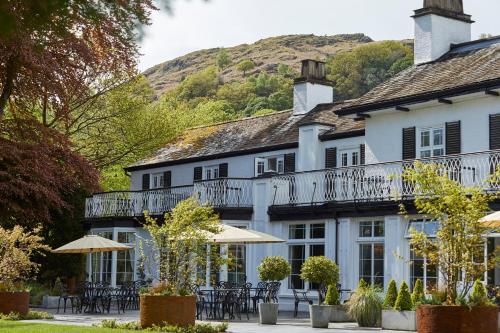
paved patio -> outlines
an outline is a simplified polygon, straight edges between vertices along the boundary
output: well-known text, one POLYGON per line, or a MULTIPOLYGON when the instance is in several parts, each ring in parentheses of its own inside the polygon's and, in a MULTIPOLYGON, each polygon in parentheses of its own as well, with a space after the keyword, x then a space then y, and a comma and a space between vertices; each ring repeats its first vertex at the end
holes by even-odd
MULTIPOLYGON (((315 331, 326 331, 326 329, 314 329, 310 327, 308 313, 300 313, 297 319, 293 317, 291 312, 281 312, 279 318, 278 325, 258 325, 258 315, 250 314, 250 321, 244 315, 241 320, 232 320, 229 324, 229 332, 236 333, 260 333, 275 332, 298 333, 305 333, 315 331)), ((54 320, 47 320, 29 321, 34 322, 57 324, 66 325, 89 326, 100 323, 103 319, 115 319, 125 322, 139 320, 139 311, 128 311, 124 314, 117 314, 116 312, 108 314, 71 314, 71 312, 57 314, 55 310, 47 310, 54 314, 54 320)), ((343 333, 354 332, 359 333, 382 332, 387 332, 398 333, 398 331, 390 331, 375 329, 360 328, 354 323, 343 323, 341 324, 330 324, 328 331, 335 333, 343 333)))

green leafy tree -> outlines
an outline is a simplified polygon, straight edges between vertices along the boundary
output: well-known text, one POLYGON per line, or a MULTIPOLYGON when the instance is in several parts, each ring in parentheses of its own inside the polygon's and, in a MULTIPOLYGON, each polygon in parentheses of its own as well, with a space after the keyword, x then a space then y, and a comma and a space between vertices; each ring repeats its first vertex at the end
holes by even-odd
MULTIPOLYGON (((323 256, 311 256, 313 257, 308 257, 302 265, 301 269, 300 278, 311 283, 315 283, 324 286, 334 285, 336 286, 339 280, 339 268, 335 262, 323 256)), ((321 302, 322 296, 320 290, 318 290, 319 298, 321 302)))
POLYGON ((179 98, 186 100, 190 100, 199 97, 211 97, 215 95, 219 86, 219 79, 217 73, 216 67, 208 67, 202 71, 189 76, 181 83, 178 89, 178 94, 179 98))
POLYGON ((286 64, 279 64, 277 70, 278 74, 284 77, 292 79, 296 77, 297 75, 297 74, 292 67, 286 64))
POLYGON ((355 49, 338 54, 327 61, 327 68, 329 72, 328 78, 335 83, 335 94, 338 99, 350 99, 359 97, 369 91, 376 86, 407 67, 413 63, 413 52, 410 47, 400 42, 386 41, 385 42, 373 43, 356 47, 355 49))
POLYGON ((474 306, 484 306, 491 305, 491 303, 488 297, 486 288, 480 279, 476 280, 473 286, 471 294, 469 298, 469 305, 474 306))
MULTIPOLYGON (((449 306, 457 304, 457 300, 465 298, 476 279, 484 275, 485 270, 494 265, 494 255, 487 259, 487 264, 481 259, 481 263, 476 263, 478 258, 484 258, 484 227, 479 221, 489 209, 488 203, 495 197, 485 192, 482 188, 476 187, 467 188, 449 177, 446 167, 439 164, 426 164, 416 161, 412 168, 407 168, 403 174, 403 180, 415 188, 415 205, 419 213, 439 222, 439 228, 436 233, 436 239, 429 239, 425 233, 412 230, 410 244, 418 255, 426 257, 429 263, 439 268, 443 280, 449 306)), ((406 211, 402 206, 402 212, 406 211)))
POLYGON ((327 305, 339 305, 340 303, 340 296, 337 287, 334 285, 329 285, 327 291, 324 304, 325 303, 327 305))
POLYGON ((398 296, 398 292, 396 283, 394 279, 391 279, 389 283, 386 295, 384 301, 383 305, 385 309, 390 309, 394 308, 395 303, 398 296))
POLYGON ((216 57, 216 64, 219 70, 222 71, 232 63, 232 60, 226 50, 226 49, 222 48, 218 53, 216 57))
POLYGON ((415 306, 419 304, 424 303, 425 299, 425 294, 423 284, 421 280, 419 279, 417 279, 413 288, 412 297, 412 301, 415 306))
POLYGON ((400 311, 409 311, 413 309, 413 304, 409 290, 409 288, 406 282, 407 281, 403 281, 400 287, 395 304, 394 305, 394 309, 400 311))
POLYGON ((291 266, 286 260, 286 259, 280 256, 274 256, 270 257, 265 257, 257 268, 259 275, 259 279, 262 281, 279 281, 283 280, 290 275, 291 271, 291 266))
POLYGON ((247 72, 252 70, 255 68, 255 64, 252 60, 248 59, 244 59, 237 65, 237 69, 241 72, 243 72, 243 77, 246 77, 247 72))
POLYGON ((255 92, 255 88, 253 84, 249 82, 242 82, 234 81, 220 86, 217 91, 216 97, 218 100, 222 100, 226 101, 231 104, 233 108, 237 113, 241 113, 246 108, 248 103, 254 98, 256 97, 255 92))

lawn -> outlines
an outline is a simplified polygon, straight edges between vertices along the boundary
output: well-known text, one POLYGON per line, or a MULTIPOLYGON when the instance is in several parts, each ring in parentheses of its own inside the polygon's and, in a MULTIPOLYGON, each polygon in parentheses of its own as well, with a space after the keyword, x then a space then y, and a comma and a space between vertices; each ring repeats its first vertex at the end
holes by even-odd
POLYGON ((78 333, 82 332, 97 333, 128 333, 135 332, 129 330, 111 329, 107 329, 94 327, 74 326, 59 325, 47 324, 41 324, 24 322, 8 321, 0 320, 0 332, 2 333, 6 332, 13 333, 78 333))

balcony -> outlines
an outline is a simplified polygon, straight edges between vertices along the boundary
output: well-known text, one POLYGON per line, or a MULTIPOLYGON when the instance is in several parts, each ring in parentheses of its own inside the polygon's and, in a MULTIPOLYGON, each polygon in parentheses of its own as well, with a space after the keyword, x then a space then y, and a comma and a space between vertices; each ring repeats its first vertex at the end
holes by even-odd
POLYGON ((146 210, 151 215, 162 215, 166 212, 171 211, 179 202, 188 198, 194 195, 199 199, 201 203, 207 204, 215 208, 248 208, 253 206, 252 183, 251 179, 224 178, 220 179, 196 182, 192 185, 174 187, 143 191, 124 191, 100 193, 94 195, 86 200, 85 218, 90 219, 112 217, 141 217, 146 210))
MULTIPOLYGON (((273 176, 271 180, 271 206, 310 206, 319 204, 336 202, 340 203, 388 201, 392 200, 396 195, 405 198, 411 198, 413 194, 413 187, 403 181, 401 175, 405 167, 412 165, 413 161, 394 162, 332 169, 273 176)), ((434 163, 440 165, 449 176, 467 186, 479 186, 489 191, 500 191, 500 184, 489 184, 488 180, 493 170, 500 165, 500 150, 483 152, 454 155, 422 160, 425 163, 434 163)))

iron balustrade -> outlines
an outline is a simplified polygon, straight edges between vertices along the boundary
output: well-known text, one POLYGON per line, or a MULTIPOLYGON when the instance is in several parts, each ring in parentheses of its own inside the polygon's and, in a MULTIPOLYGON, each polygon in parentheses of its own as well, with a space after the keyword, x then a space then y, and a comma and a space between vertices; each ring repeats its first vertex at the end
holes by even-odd
POLYGON ((252 186, 252 179, 221 178, 220 179, 196 182, 192 185, 165 188, 142 191, 122 191, 101 193, 95 194, 91 197, 86 199, 85 218, 92 218, 119 217, 135 217, 142 216, 146 210, 151 215, 161 215, 171 210, 181 201, 195 195, 203 204, 207 204, 215 208, 225 208, 252 207, 253 203, 252 186))
MULTIPOLYGON (((271 196, 271 205, 275 206, 286 205, 313 205, 331 202, 378 201, 387 201, 392 200, 396 197, 409 198, 413 197, 414 187, 403 180, 401 176, 405 168, 412 167, 414 160, 403 161, 348 167, 344 167, 314 171, 294 173, 273 176, 271 180, 271 188, 273 192, 271 196)), ((447 174, 451 178, 469 187, 474 186, 479 186, 488 191, 499 191, 500 187, 498 183, 493 184, 489 182, 492 173, 500 164, 500 150, 453 155, 419 160, 424 163, 434 163, 439 166, 440 171, 447 174)))

